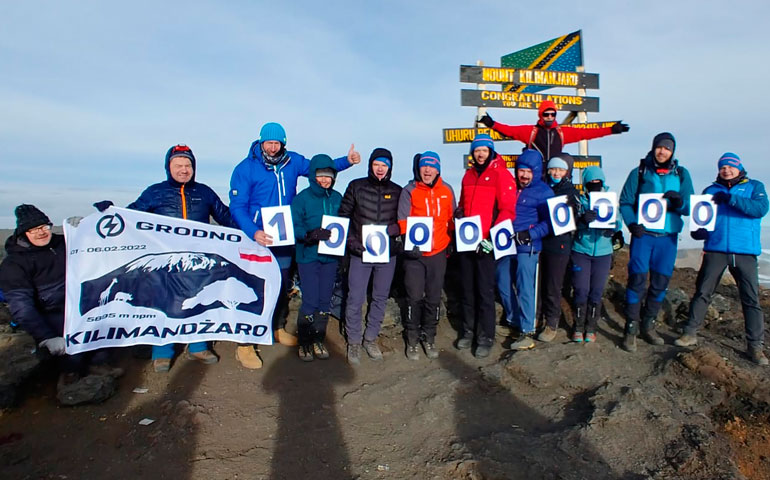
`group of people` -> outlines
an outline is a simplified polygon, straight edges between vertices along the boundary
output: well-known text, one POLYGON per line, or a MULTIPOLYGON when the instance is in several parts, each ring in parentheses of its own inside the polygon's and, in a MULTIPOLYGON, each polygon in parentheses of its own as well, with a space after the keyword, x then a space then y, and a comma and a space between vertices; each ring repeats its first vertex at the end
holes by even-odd
MULTIPOLYGON (((457 255, 462 289, 462 326, 455 345, 459 350, 472 349, 476 358, 488 357, 499 327, 494 304, 497 291, 505 313, 501 328, 515 337, 511 349, 527 349, 556 338, 564 280, 572 276, 574 325, 569 337, 575 342, 595 343, 602 295, 610 270, 613 251, 623 246, 622 222, 631 234, 623 348, 635 352, 637 334, 650 344, 663 344, 654 327, 674 266, 677 243, 694 192, 689 172, 675 159, 675 139, 669 132, 656 135, 649 152, 629 174, 619 198, 621 218, 614 228, 590 228, 598 213, 589 207, 590 193, 609 190, 601 167, 583 169, 580 189, 572 183, 573 157, 562 151, 564 144, 629 131, 625 123, 592 130, 558 125, 554 103, 541 103, 537 125, 506 126, 485 115, 478 122, 526 144, 511 174, 489 135, 479 133, 469 147, 472 161, 463 178, 459 198, 441 176, 441 158, 432 150, 413 156, 413 179, 403 188, 391 180, 394 159, 389 149, 375 148, 369 156, 367 176, 350 181, 343 195, 334 189, 338 173, 362 161, 352 144, 346 155, 334 159, 322 153, 309 159, 288 149, 285 129, 278 123, 267 123, 231 176, 228 208, 211 188, 196 180, 196 158, 186 145, 171 146, 165 157, 166 180, 148 187, 128 208, 207 223, 213 218, 220 225, 238 228, 256 242, 271 249, 281 270, 281 290, 273 317, 274 341, 296 347, 303 362, 330 357, 324 343, 333 292, 340 270, 340 257, 319 253, 318 245, 333 234, 321 226, 324 215, 350 218, 344 262, 347 290, 344 318, 348 363, 359 364, 364 353, 374 361, 384 358, 377 342, 398 258, 402 261, 407 304, 404 319, 405 354, 408 359, 437 358, 436 335, 441 294, 449 256, 457 255), (262 225, 261 208, 290 205, 296 245, 276 247, 262 225), (640 193, 660 193, 668 204, 664 228, 652 229, 642 226, 636 215, 640 193), (455 220, 479 215, 482 240, 475 251, 454 253, 455 220), (574 231, 554 236, 546 200, 566 194, 578 228, 574 231), (389 260, 375 263, 363 260, 367 245, 362 233, 365 225, 384 226, 388 239, 389 260), (408 217, 432 217, 430 249, 404 249, 408 217), (511 219, 517 253, 495 260, 490 235, 491 227, 511 219), (291 264, 296 263, 302 294, 296 336, 286 331, 291 264), (541 289, 542 328, 536 332, 537 292, 541 289), (297 194, 298 177, 308 176, 309 186, 297 194), (371 298, 365 320, 362 314, 371 282, 371 298)), ((763 183, 749 178, 739 156, 728 152, 719 159, 717 179, 705 191, 718 205, 716 229, 692 231, 693 238, 705 241, 704 254, 685 332, 675 343, 682 346, 694 345, 709 301, 726 267, 736 278, 745 315, 749 357, 758 364, 768 364, 763 352, 763 316, 758 300, 759 225, 769 206, 763 183)), ((71 379, 106 367, 109 357, 103 352, 65 356, 63 335, 65 256, 64 237, 52 233, 50 219, 33 205, 16 207, 17 228, 6 244, 8 257, 0 266, 0 287, 8 300, 13 318, 34 337, 40 348, 62 359, 62 369, 71 379)), ((152 348, 154 371, 168 372, 177 349, 171 344, 152 348)), ((237 345, 235 356, 244 367, 255 370, 263 365, 255 345, 237 345)), ((219 359, 206 342, 188 344, 187 357, 209 365, 219 359)), ((113 204, 108 200, 94 204, 101 211, 113 204)))

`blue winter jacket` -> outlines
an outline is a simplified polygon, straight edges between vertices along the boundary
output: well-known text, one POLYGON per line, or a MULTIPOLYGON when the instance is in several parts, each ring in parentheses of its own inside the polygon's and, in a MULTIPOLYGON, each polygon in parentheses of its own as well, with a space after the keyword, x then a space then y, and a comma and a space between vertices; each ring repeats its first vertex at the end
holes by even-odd
POLYGON ((520 187, 516 207, 516 214, 513 224, 515 232, 529 230, 532 242, 530 246, 520 246, 516 249, 521 252, 539 252, 542 248, 542 238, 550 234, 547 199, 555 196, 552 190, 542 179, 542 167, 543 163, 541 154, 534 150, 525 150, 518 158, 516 162, 516 169, 527 168, 532 170, 533 178, 530 184, 525 187, 520 187))
POLYGON ((730 188, 717 182, 706 188, 702 193, 712 195, 718 192, 728 192, 731 196, 729 203, 718 205, 716 223, 714 231, 710 232, 704 246, 704 251, 737 254, 760 255, 761 251, 760 239, 761 219, 767 214, 770 207, 764 184, 759 181, 745 178, 730 188))
MULTIPOLYGON (((263 229, 260 213, 262 207, 290 205, 296 194, 297 181, 299 176, 308 176, 310 161, 302 155, 291 151, 287 152, 288 158, 281 164, 274 166, 267 163, 263 159, 260 142, 256 141, 251 144, 248 156, 237 165, 232 173, 230 185, 230 209, 235 222, 242 231, 252 238, 257 231, 263 229)), ((351 166, 345 156, 334 159, 334 168, 339 172, 351 166)))
POLYGON ((195 181, 196 162, 194 156, 192 160, 193 175, 189 182, 182 184, 174 180, 171 176, 169 168, 171 149, 165 157, 165 168, 168 180, 150 186, 144 190, 137 200, 130 204, 127 208, 177 218, 181 218, 209 224, 212 216, 218 224, 227 227, 236 227, 233 221, 228 208, 211 188, 206 185, 195 181))
POLYGON ((315 181, 315 171, 324 168, 335 168, 332 159, 325 155, 316 155, 311 160, 309 170, 309 186, 296 195, 291 204, 294 233, 297 241, 296 248, 296 263, 309 263, 317 261, 321 263, 331 263, 337 261, 338 257, 318 253, 318 243, 305 244, 304 239, 308 231, 321 227, 323 215, 337 216, 342 197, 340 193, 333 189, 334 183, 326 190, 315 181))
MULTIPOLYGON (((612 242, 611 238, 604 235, 607 229, 597 229, 589 228, 587 223, 581 221, 577 221, 577 228, 572 248, 573 252, 579 253, 594 257, 609 255, 613 253, 612 242)), ((609 191, 608 187, 605 183, 605 177, 601 169, 597 167, 592 166, 585 169, 583 173, 583 193, 579 198, 580 203, 579 210, 579 215, 581 215, 590 208, 589 193, 584 186, 594 180, 601 180, 603 185, 603 191, 609 191)), ((618 214, 615 231, 621 230, 622 220, 618 214)))

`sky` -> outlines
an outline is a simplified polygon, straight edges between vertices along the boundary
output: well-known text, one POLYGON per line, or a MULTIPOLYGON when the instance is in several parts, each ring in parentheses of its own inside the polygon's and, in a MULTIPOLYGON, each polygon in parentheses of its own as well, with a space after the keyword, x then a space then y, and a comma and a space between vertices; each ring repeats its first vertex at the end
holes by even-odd
MULTIPOLYGON (((343 156, 353 142, 365 161, 375 147, 388 147, 394 154, 393 180, 403 185, 410 177, 413 154, 432 149, 442 156, 442 176, 458 191, 467 144, 443 145, 442 128, 473 126, 476 108, 460 106, 460 89, 474 87, 459 82, 459 66, 481 62, 498 67, 502 55, 581 29, 586 71, 600 74, 600 89, 587 92, 600 98, 601 113, 588 114, 589 121, 622 120, 632 127, 629 133, 594 140, 588 145, 591 155, 601 155, 609 186, 619 191, 628 173, 648 151, 654 134, 670 130, 677 138, 676 158, 691 172, 697 193, 716 177, 716 159, 726 150, 740 154, 751 177, 767 182, 770 178, 765 133, 761 124, 770 103, 761 91, 770 75, 765 37, 770 6, 767 1, 587 1, 583 2, 439 1, 290 2, 224 1, 140 2, 73 1, 0 2, 0 228, 15 227, 14 207, 21 203, 34 203, 58 223, 67 216, 92 214, 91 203, 108 198, 121 207, 133 201, 148 185, 164 180, 163 158, 167 149, 178 142, 191 146, 197 158, 196 180, 210 185, 226 202, 230 175, 266 122, 280 122, 287 130, 288 148, 309 157, 317 153, 343 156)), ((534 110, 488 109, 496 120, 509 124, 533 124, 537 118, 534 110)), ((367 175, 363 164, 341 173, 336 187, 342 191, 349 180, 367 175)), ((499 153, 520 152, 519 142, 498 142, 499 153)), ((577 154, 574 144, 564 150, 577 154)))

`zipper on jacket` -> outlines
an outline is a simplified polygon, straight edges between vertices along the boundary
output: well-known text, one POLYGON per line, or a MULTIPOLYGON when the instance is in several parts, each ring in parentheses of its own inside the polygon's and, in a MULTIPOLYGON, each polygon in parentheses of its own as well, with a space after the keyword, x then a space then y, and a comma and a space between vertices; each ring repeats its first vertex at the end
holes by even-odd
POLYGON ((187 218, 186 197, 185 196, 184 190, 185 184, 182 184, 180 190, 181 197, 182 213, 182 217, 183 219, 187 219, 187 218))

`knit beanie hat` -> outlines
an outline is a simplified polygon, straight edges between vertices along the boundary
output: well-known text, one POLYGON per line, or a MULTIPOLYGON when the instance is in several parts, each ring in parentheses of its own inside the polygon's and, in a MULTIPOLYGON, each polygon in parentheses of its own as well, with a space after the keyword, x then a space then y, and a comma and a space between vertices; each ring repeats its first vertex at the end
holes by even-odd
POLYGON ((492 138, 487 134, 477 134, 471 144, 470 151, 471 155, 475 149, 479 147, 489 147, 490 151, 494 151, 494 144, 492 138))
POLYGON ((435 152, 431 151, 427 151, 420 155, 419 167, 429 166, 435 168, 440 174, 441 170, 440 160, 439 155, 435 152))
POLYGON ((260 131, 259 142, 272 141, 277 141, 286 146, 286 134, 284 128, 279 124, 274 122, 270 122, 263 125, 260 131))
POLYGON ((38 226, 51 224, 50 219, 43 212, 33 205, 23 204, 16 207, 15 212, 17 222, 16 233, 20 234, 38 226))
POLYGON ((370 156, 369 162, 370 167, 374 161, 379 161, 384 163, 388 166, 389 170, 392 169, 392 153, 388 150, 384 148, 378 147, 373 150, 370 156))
POLYGON ((675 141, 673 135, 667 132, 664 132, 659 134, 654 137, 653 142, 652 148, 653 150, 658 147, 663 147, 667 149, 672 152, 674 152, 675 146, 675 141))
POLYGON ((334 179, 336 178, 336 171, 335 169, 326 167, 328 168, 320 168, 315 171, 315 176, 318 177, 328 177, 334 179))
POLYGON ((175 157, 182 157, 186 158, 190 160, 194 169, 195 165, 195 159, 191 149, 187 146, 183 144, 179 144, 169 148, 166 157, 168 162, 175 157))
POLYGON ((557 157, 552 157, 554 158, 551 158, 547 165, 548 170, 549 169, 554 168, 558 168, 566 170, 569 170, 569 167, 566 161, 561 158, 557 157))
POLYGON ((731 166, 740 170, 741 171, 745 170, 743 166, 740 158, 737 154, 730 152, 725 152, 720 158, 718 162, 718 168, 722 168, 724 166, 731 166))

